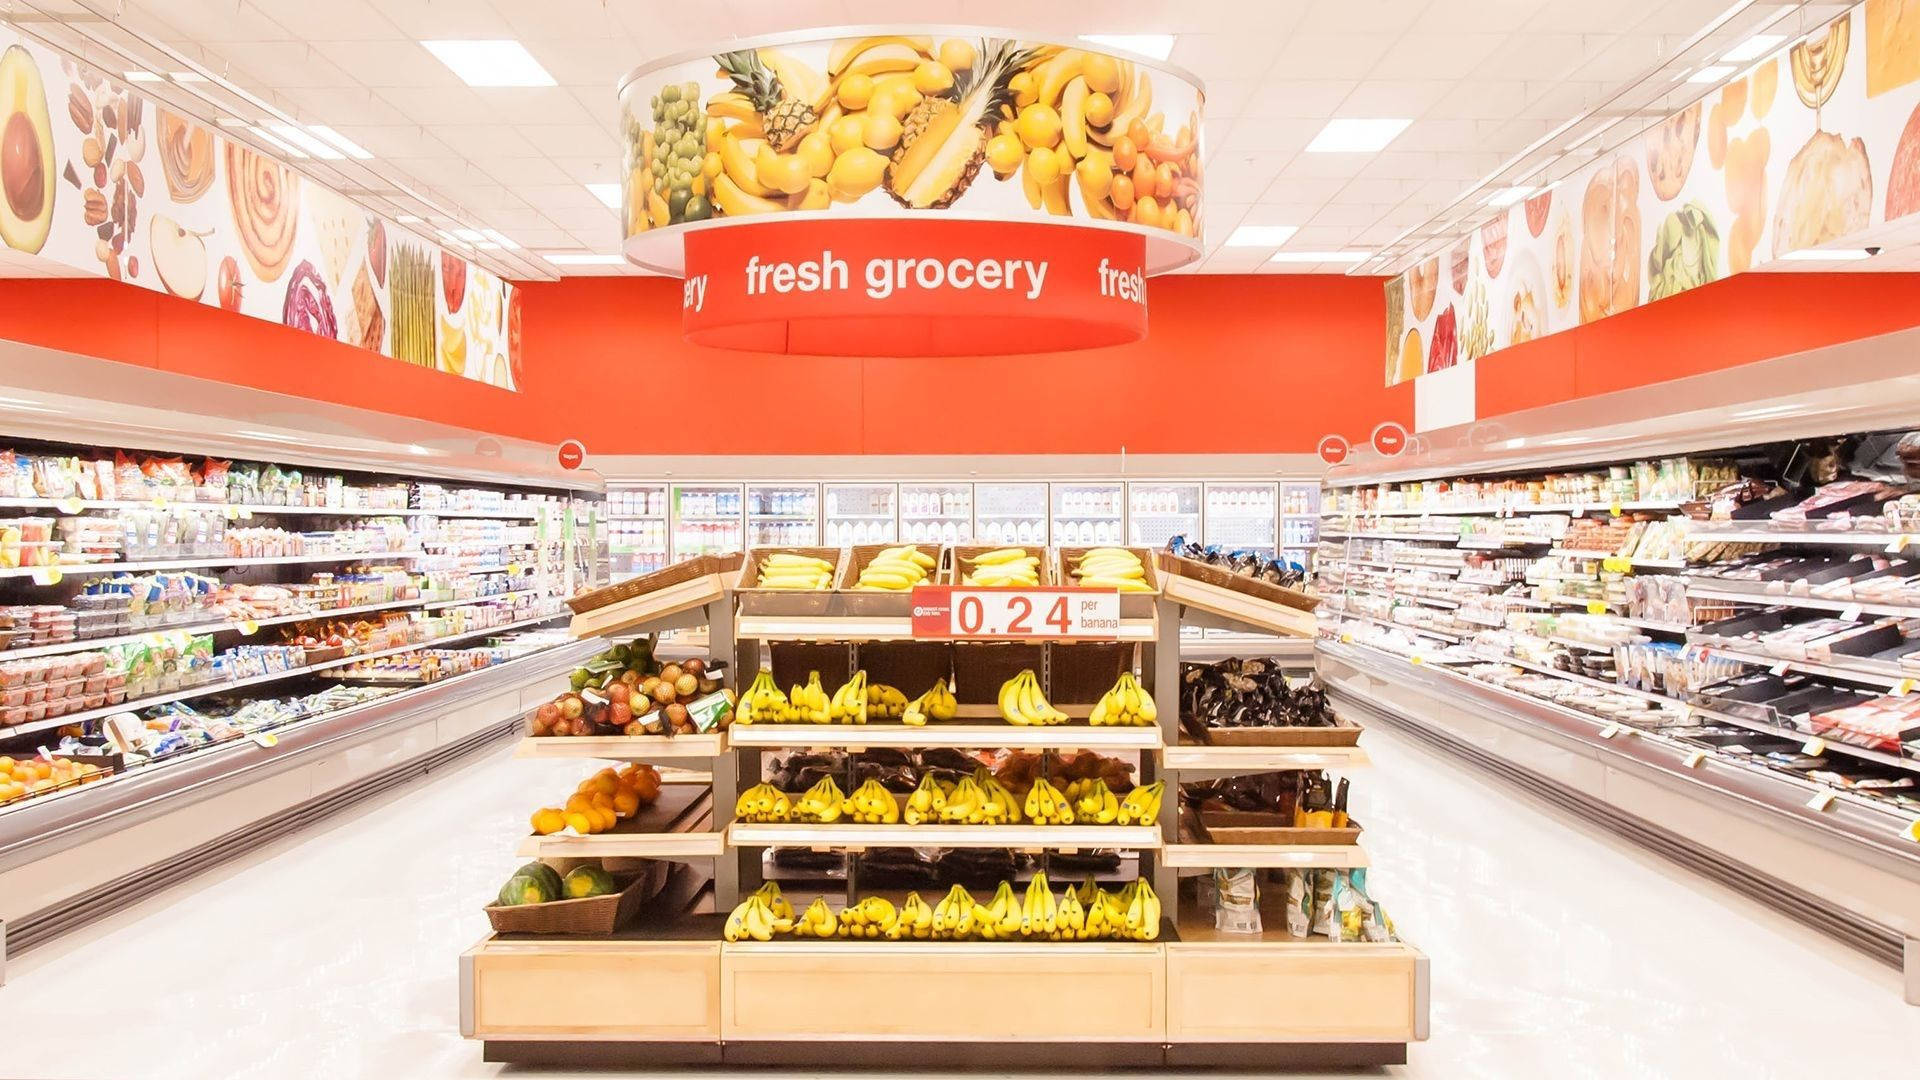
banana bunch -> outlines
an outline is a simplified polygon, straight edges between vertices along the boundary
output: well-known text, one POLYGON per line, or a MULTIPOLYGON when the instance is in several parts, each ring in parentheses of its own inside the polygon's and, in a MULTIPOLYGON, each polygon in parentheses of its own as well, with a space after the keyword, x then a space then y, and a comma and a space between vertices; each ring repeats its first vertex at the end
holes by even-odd
POLYGON ((797 936, 830 939, 838 936, 839 929, 837 917, 828 906, 824 897, 817 897, 794 924, 793 931, 797 936))
POLYGON ((781 823, 789 820, 792 808, 789 796, 768 783, 762 783, 742 793, 736 801, 734 820, 754 823, 781 823))
POLYGON ((1072 802, 1044 778, 1036 778, 1024 801, 1025 816, 1035 824, 1073 825, 1077 817, 1072 802))
POLYGON ((777 882, 768 881, 763 883, 755 894, 765 901, 776 921, 776 932, 786 932, 791 929, 791 924, 796 914, 791 904, 784 896, 777 882), (781 926, 782 921, 787 925, 781 926))
POLYGON ((1023 908, 1021 902, 1016 899, 1011 884, 1003 880, 990 903, 977 908, 975 914, 976 929, 982 940, 1017 940, 1020 936, 1023 908))
POLYGON ((865 671, 861 670, 834 692, 828 706, 828 722, 854 724, 866 724, 868 713, 867 676, 865 671))
POLYGON ((1089 723, 1093 726, 1149 726, 1157 721, 1157 710, 1152 695, 1141 687, 1131 671, 1122 672, 1118 681, 1099 701, 1090 714, 1089 723))
POLYGON ((957 699, 948 687, 945 678, 940 678, 927 692, 907 705, 900 715, 900 719, 909 726, 924 726, 929 719, 945 721, 953 719, 957 714, 957 699))
POLYGON ((787 721, 791 707, 787 696, 780 691, 769 670, 762 668, 740 698, 735 710, 733 723, 748 725, 758 722, 779 723, 787 721))
POLYGON ((1162 906, 1158 898, 1144 878, 1138 878, 1118 894, 1116 906, 1124 913, 1115 928, 1115 936, 1143 941, 1156 940, 1160 931, 1162 906))
POLYGON ((1073 782, 1068 788, 1067 798, 1079 820, 1088 824, 1114 824, 1119 818, 1120 802, 1102 779, 1095 778, 1090 780, 1073 782))
POLYGON ((1121 802, 1117 818, 1120 825, 1151 823, 1156 820, 1160 810, 1165 786, 1164 780, 1152 784, 1133 788, 1121 802))
POLYGON ((947 804, 947 792, 932 773, 923 773, 922 779, 913 793, 909 796, 904 814, 904 822, 909 825, 916 825, 939 820, 947 804))
POLYGON ((788 705, 785 715, 786 722, 824 724, 829 722, 831 710, 829 699, 822 686, 818 671, 812 671, 807 685, 795 685, 787 699, 788 705))
POLYGON ((788 553, 774 552, 763 557, 759 564, 759 575, 755 587, 772 590, 822 591, 830 588, 835 565, 820 558, 788 553))
POLYGON ((870 684, 865 687, 866 709, 868 717, 880 720, 902 720, 909 703, 904 693, 894 687, 883 684, 870 684))
POLYGON ((861 572, 853 588, 862 591, 905 591, 925 581, 937 561, 911 544, 882 549, 861 572))
POLYGON ((978 925, 976 912, 980 907, 962 885, 955 884, 947 895, 934 907, 930 930, 932 938, 943 940, 964 940, 975 935, 978 925))
POLYGON ((917 891, 908 894, 898 911, 896 920, 886 936, 891 940, 900 940, 906 938, 925 940, 931 937, 934 914, 933 908, 926 904, 917 891))
POLYGON ((733 909, 726 920, 723 930, 725 941, 732 942, 745 938, 760 941, 770 941, 775 934, 789 933, 794 927, 792 908, 780 894, 777 885, 768 882, 761 889, 733 909))
POLYGON ((998 707, 1001 716, 1010 723, 1020 726, 1048 726, 1067 722, 1069 717, 1049 704, 1039 686, 1037 677, 1031 669, 1024 669, 1021 673, 1003 684, 998 696, 998 707))
POLYGON ((1021 908, 1021 935, 1032 938, 1053 936, 1057 941, 1057 928, 1058 904, 1043 872, 1037 872, 1027 887, 1021 908))
POLYGON ((1144 566, 1137 553, 1125 548, 1101 547, 1088 550, 1082 554, 1069 571, 1070 575, 1078 579, 1078 585, 1091 588, 1113 588, 1123 592, 1151 592, 1152 588, 1146 583, 1144 566))
POLYGON ((898 924, 899 916, 893 904, 885 898, 870 896, 842 910, 838 918, 837 936, 844 938, 858 938, 873 939, 895 936, 893 932, 898 924))
POLYGON ((1007 789, 983 771, 974 776, 964 777, 946 795, 945 804, 934 812, 942 824, 1018 824, 1022 819, 1019 807, 1007 789))
POLYGON ((963 575, 962 583, 966 585, 1032 587, 1039 585, 1038 567, 1040 562, 1039 556, 1030 555, 1025 548, 1001 548, 962 560, 972 569, 963 575))
POLYGON ((864 824, 897 824, 900 820, 900 807, 893 794, 875 779, 869 779, 859 786, 846 800, 842 807, 843 815, 854 822, 864 824))
POLYGON ((792 804, 788 820, 799 823, 832 823, 838 821, 845 811, 846 797, 831 777, 824 777, 792 804))

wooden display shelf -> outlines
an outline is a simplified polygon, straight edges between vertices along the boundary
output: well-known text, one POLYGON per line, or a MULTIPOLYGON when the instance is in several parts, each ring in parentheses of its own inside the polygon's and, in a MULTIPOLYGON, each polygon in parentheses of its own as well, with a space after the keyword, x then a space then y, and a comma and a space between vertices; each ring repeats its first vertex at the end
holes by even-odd
POLYGON ((725 595, 726 587, 721 573, 707 573, 629 599, 574 615, 569 625, 569 633, 576 638, 588 638, 643 631, 673 616, 711 603, 725 595))
POLYGON ((1160 855, 1163 865, 1175 868, 1357 868, 1370 865, 1367 853, 1358 844, 1335 844, 1325 845, 1176 843, 1162 846, 1160 855))
POLYGON ((737 822, 729 826, 726 839, 731 847, 784 846, 857 850, 876 847, 973 847, 1060 850, 1111 849, 1138 850, 1161 848, 1162 836, 1157 826, 1079 825, 943 825, 795 824, 757 824, 737 822))
POLYGON ((1107 751, 1159 749, 1162 745, 1162 732, 1157 726, 1127 727, 1091 727, 1084 724, 1065 724, 1048 727, 1025 727, 998 721, 984 724, 933 722, 919 728, 891 722, 859 725, 770 724, 734 725, 727 734, 731 745, 738 747, 766 747, 1019 748, 1023 749, 1066 748, 1107 751))
POLYGON ((1367 752, 1359 746, 1212 746, 1180 745, 1166 747, 1162 753, 1162 764, 1168 770, 1182 772, 1242 773, 1315 769, 1342 770, 1369 766, 1371 762, 1367 752))
POLYGON ((1269 601, 1180 574, 1168 573, 1162 577, 1165 598, 1185 606, 1200 609, 1242 625, 1285 636, 1312 637, 1316 631, 1317 620, 1311 612, 1269 601))
POLYGON ((625 857, 675 859, 720 857, 725 851, 724 834, 710 830, 712 804, 711 787, 701 784, 663 784, 657 801, 611 831, 583 836, 568 832, 524 837, 516 853, 525 858, 612 858, 625 857))
MULTIPOLYGON (((919 637, 913 634, 911 617, 830 615, 818 616, 776 616, 742 615, 736 619, 736 637, 741 640, 788 641, 1000 640, 1021 642, 1051 640, 1029 636, 1014 636, 998 639, 968 638, 964 639, 919 637)), ((1154 619, 1123 619, 1115 636, 1116 640, 1147 642, 1155 640, 1157 630, 1154 619)))
POLYGON ((643 1041, 717 1041, 720 1037, 720 942, 716 940, 511 940, 490 936, 461 956, 463 1034, 488 1040, 643 1041))
POLYGON ((674 736, 622 736, 526 737, 516 747, 515 757, 541 759, 582 758, 621 761, 648 761, 685 758, 714 758, 727 751, 726 734, 719 732, 674 736))

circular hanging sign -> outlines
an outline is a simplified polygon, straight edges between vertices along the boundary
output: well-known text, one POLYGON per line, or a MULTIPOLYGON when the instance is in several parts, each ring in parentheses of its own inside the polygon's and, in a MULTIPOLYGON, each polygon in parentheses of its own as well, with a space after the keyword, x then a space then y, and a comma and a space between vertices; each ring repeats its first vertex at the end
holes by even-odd
POLYGON ((1317 447, 1318 456, 1329 465, 1340 465, 1348 456, 1351 448, 1349 442, 1343 437, 1336 434, 1330 434, 1322 438, 1317 447))
POLYGON ((1396 422, 1384 422, 1376 427, 1371 434, 1371 443, 1374 449, 1383 456, 1397 456, 1406 449, 1408 442, 1408 433, 1403 425, 1396 422))
POLYGON ((624 249, 635 264, 687 280, 685 328, 690 341, 725 347, 875 355, 944 355, 1055 351, 1135 341, 1145 333, 1143 277, 1187 265, 1202 254, 1201 88, 1196 78, 1163 62, 970 27, 798 31, 648 64, 620 85, 624 249))
POLYGON ((584 445, 578 440, 570 439, 560 445, 557 455, 560 466, 565 469, 572 470, 580 468, 583 463, 586 451, 584 445))

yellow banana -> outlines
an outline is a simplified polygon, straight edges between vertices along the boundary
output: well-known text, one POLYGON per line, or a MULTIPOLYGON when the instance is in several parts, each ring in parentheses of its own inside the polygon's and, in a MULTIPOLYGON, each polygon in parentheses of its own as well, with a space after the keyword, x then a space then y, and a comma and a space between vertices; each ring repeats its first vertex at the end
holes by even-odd
MULTIPOLYGON (((760 182, 755 171, 754 156, 758 148, 766 144, 761 140, 742 140, 732 131, 722 140, 720 151, 722 166, 722 175, 729 179, 741 193, 766 199, 779 193, 760 182), (749 141, 756 144, 751 150, 747 145, 749 141)), ((720 177, 715 177, 716 193, 719 188, 720 177)))

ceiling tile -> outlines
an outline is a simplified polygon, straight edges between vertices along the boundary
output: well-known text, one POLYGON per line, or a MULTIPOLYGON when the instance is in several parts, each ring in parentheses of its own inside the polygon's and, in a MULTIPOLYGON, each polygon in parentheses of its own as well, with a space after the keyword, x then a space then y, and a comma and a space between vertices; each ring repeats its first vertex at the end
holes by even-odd
POLYGON ((480 165, 483 171, 500 183, 517 189, 530 185, 563 185, 568 179, 567 174, 546 157, 497 157, 481 161, 480 165))
MULTIPOLYGON (((536 3, 507 0, 498 5, 499 12, 509 25, 510 35, 527 41, 542 40, 628 40, 627 30, 616 17, 611 5, 602 0, 540 0, 536 3)), ((636 54, 631 61, 635 66, 647 58, 636 54)))
POLYGON ((297 117, 308 122, 326 124, 337 129, 343 129, 349 126, 400 125, 406 123, 406 117, 390 103, 363 87, 303 87, 286 89, 281 98, 294 103, 297 117))
POLYGON ((1374 66, 1374 58, 1393 44, 1395 37, 1389 34, 1340 33, 1336 34, 1302 34, 1291 37, 1282 45, 1272 72, 1290 79, 1363 79, 1374 66))
POLYGON ((1244 109, 1261 80, 1255 79, 1210 79, 1205 79, 1205 116, 1210 117, 1236 117, 1244 109))
POLYGON ((438 137, 457 152, 477 161, 489 161, 500 158, 541 156, 534 146, 514 129, 502 124, 463 124, 459 125, 438 125, 433 129, 438 137))
POLYGON ((1393 79, 1461 79, 1481 73, 1483 61, 1507 40, 1503 34, 1417 34, 1404 37, 1379 56, 1372 73, 1377 77, 1393 79))
MULTIPOLYGON (((486 0, 380 0, 380 8, 385 17, 406 36, 415 40, 452 39, 487 39, 516 37, 516 32, 512 24, 486 0)), ((531 3, 526 0, 502 0, 498 7, 508 9, 519 7, 545 11, 550 5, 544 0, 531 3)))
POLYGON ((232 0, 136 0, 128 5, 133 25, 142 25, 148 22, 169 28, 176 33, 163 38, 171 43, 212 43, 293 40, 297 37, 253 5, 235 4, 232 0))
MULTIPOLYGON (((1244 118, 1236 122, 1221 144, 1223 152, 1231 154, 1245 152, 1279 152, 1298 153, 1325 125, 1324 119, 1244 118)), ((1343 155, 1314 155, 1330 157, 1343 155)))
MULTIPOLYGON (((307 41, 322 39, 352 39, 369 41, 392 38, 395 34, 395 27, 380 15, 380 11, 387 3, 376 5, 365 0, 327 0, 323 4, 309 0, 246 0, 245 6, 256 8, 286 30, 293 39, 307 41)), ((235 3, 228 8, 243 6, 235 3)))
POLYGON ((417 123, 430 125, 471 123, 484 116, 481 100, 474 90, 463 85, 454 87, 420 88, 379 88, 376 93, 417 123))
POLYGON ((597 125, 589 124, 568 125, 521 125, 515 130, 541 153, 552 157, 587 156, 620 152, 619 141, 597 125))
POLYGON ((1176 37, 1174 48, 1169 58, 1171 62, 1193 71, 1205 71, 1223 78, 1259 78, 1276 63, 1272 40, 1263 35, 1240 33, 1208 33, 1204 34, 1183 34, 1176 37))
POLYGON ((331 124, 344 135, 368 150, 378 158, 391 162, 397 159, 459 159, 462 157, 423 127, 411 124, 389 125, 347 125, 331 124))
POLYGON ((579 182, 568 182, 556 185, 529 186, 522 189, 521 194, 532 205, 543 210, 604 208, 603 204, 579 182))
POLYGON ((233 43, 221 46, 220 55, 231 62, 231 67, 211 65, 216 72, 226 73, 226 77, 233 78, 235 72, 241 73, 239 81, 251 81, 265 87, 341 87, 357 85, 354 79, 303 41, 262 41, 233 43))
POLYGON ((1250 117, 1326 118, 1335 115, 1342 103, 1359 84, 1351 80, 1311 80, 1275 77, 1271 74, 1246 101, 1239 115, 1250 117))
MULTIPOLYGON (((594 123, 596 119, 568 87, 543 87, 539 88, 480 88, 472 91, 481 103, 481 110, 471 119, 514 124, 545 124, 566 125, 594 123)), ((615 109, 615 98, 609 87, 604 93, 610 112, 615 109)))
POLYGON ((313 42, 313 48, 363 84, 372 87, 464 87, 464 83, 449 69, 418 43, 410 40, 364 41, 325 40, 313 42))
POLYGON ((1345 117, 1400 117, 1417 118, 1426 115, 1452 84, 1444 81, 1432 80, 1368 80, 1360 83, 1341 104, 1338 115, 1345 117))
POLYGON ((579 183, 618 182, 620 178, 619 159, 615 153, 610 152, 604 155, 589 157, 557 157, 552 159, 570 178, 579 183))
POLYGON ((1235 153, 1221 152, 1209 165, 1205 178, 1207 198, 1233 202, 1257 202, 1275 175, 1293 155, 1289 153, 1235 153))

